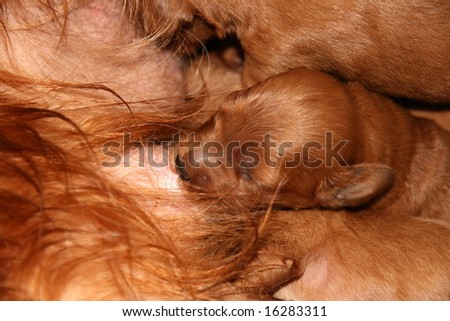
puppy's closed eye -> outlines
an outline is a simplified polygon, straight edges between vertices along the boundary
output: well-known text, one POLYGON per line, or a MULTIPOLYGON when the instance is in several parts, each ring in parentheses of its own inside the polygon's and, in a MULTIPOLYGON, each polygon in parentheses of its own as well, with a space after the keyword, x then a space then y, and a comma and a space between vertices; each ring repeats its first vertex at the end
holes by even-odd
POLYGON ((238 164, 237 170, 238 176, 241 180, 249 182, 254 182, 254 175, 252 175, 252 169, 256 168, 258 164, 258 162, 254 159, 250 157, 244 157, 246 158, 240 160, 238 164))
POLYGON ((251 175, 248 172, 244 171, 240 174, 242 180, 247 181, 251 181, 253 180, 251 175))

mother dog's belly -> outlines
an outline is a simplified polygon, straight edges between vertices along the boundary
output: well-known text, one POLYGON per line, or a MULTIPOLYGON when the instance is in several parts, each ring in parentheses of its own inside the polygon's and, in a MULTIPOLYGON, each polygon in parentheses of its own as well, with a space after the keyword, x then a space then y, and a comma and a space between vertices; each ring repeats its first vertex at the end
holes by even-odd
MULTIPOLYGON (((89 4, 83 4, 78 1, 71 2, 66 19, 61 6, 56 17, 54 11, 32 4, 22 7, 11 1, 11 9, 6 11, 4 26, 7 31, 7 41, 0 42, 0 63, 5 70, 44 83, 85 84, 95 84, 106 86, 127 102, 139 106, 138 102, 147 102, 151 100, 164 100, 166 105, 171 97, 173 103, 180 103, 184 95, 183 79, 178 59, 171 53, 158 49, 148 40, 141 39, 133 29, 119 1, 96 0, 89 4)), ((49 91, 46 95, 56 99, 60 97, 49 91)), ((106 97, 116 98, 105 92, 106 97)))

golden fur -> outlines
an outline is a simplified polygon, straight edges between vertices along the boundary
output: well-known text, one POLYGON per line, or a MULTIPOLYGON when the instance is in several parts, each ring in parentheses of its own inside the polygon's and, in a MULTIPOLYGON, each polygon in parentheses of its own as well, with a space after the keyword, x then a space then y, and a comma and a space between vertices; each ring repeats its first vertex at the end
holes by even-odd
POLYGON ((345 212, 308 210, 300 212, 274 212, 270 223, 266 230, 268 241, 265 248, 259 252, 259 258, 248 268, 261 273, 248 281, 247 286, 256 285, 260 290, 261 284, 286 285, 280 288, 272 288, 275 292, 274 296, 280 299, 311 300, 448 300, 450 296, 450 274, 448 267, 450 260, 450 227, 447 223, 402 215, 401 213, 374 214, 364 215, 353 212, 345 212), (279 268, 267 271, 268 262, 279 268), (286 265, 295 258, 295 266, 286 265))
MULTIPOLYGON (((183 44, 185 50, 192 51, 199 43, 212 35, 222 37, 229 33, 236 33, 242 44, 246 57, 243 72, 243 83, 249 85, 292 68, 301 67, 321 70, 349 80, 356 80, 373 90, 391 95, 441 103, 450 102, 450 68, 448 54, 450 47, 447 35, 450 31, 450 5, 447 1, 431 0, 385 2, 381 1, 348 1, 341 3, 334 1, 291 1, 285 0, 243 1, 229 0, 225 1, 187 0, 180 1, 149 0, 139 2, 133 12, 143 20, 165 25, 157 36, 165 43, 183 44)), ((147 33, 152 29, 151 23, 146 25, 140 24, 141 29, 147 33)))
MULTIPOLYGON (((110 169, 100 166, 105 157, 100 150, 106 141, 122 141, 123 132, 129 132, 132 140, 144 141, 162 126, 171 125, 193 111, 183 109, 183 82, 175 57, 157 49, 147 40, 134 37, 130 24, 122 14, 120 4, 113 6, 107 1, 83 2, 63 2, 62 7, 48 8, 38 1, 32 3, 2 2, 2 69, 0 73, 1 203, 1 264, 1 298, 6 299, 179 299, 212 298, 216 294, 207 292, 209 288, 236 273, 227 264, 207 265, 201 260, 194 266, 196 250, 194 245, 184 255, 181 231, 172 233, 173 219, 165 215, 179 207, 173 192, 152 188, 150 180, 147 189, 136 192, 127 180, 117 180, 110 169), (151 206, 142 207, 142 198, 156 200, 151 206), (97 37, 106 28, 108 37, 97 37), (82 22, 85 29, 78 29, 82 22)), ((178 220, 195 222, 196 209, 192 208, 192 214, 178 220)), ((198 232, 187 239, 202 238, 203 233, 198 232)), ((187 201, 183 198, 183 209, 187 201)))
MULTIPOLYGON (((162 187, 158 170, 133 164, 128 169, 123 162, 114 167, 105 166, 105 143, 118 143, 116 152, 134 157, 141 152, 136 147, 175 132, 200 113, 198 105, 212 98, 185 101, 190 85, 185 83, 181 61, 172 53, 159 48, 161 37, 167 30, 142 13, 154 6, 154 2, 128 0, 18 1, 2 0, 0 4, 0 196, 0 298, 7 300, 102 300, 266 299, 272 298, 280 286, 299 277, 298 264, 304 255, 297 247, 285 244, 303 241, 297 238, 290 240, 278 235, 278 224, 284 225, 284 214, 252 211, 217 201, 217 197, 162 187), (274 265, 258 251, 268 246, 277 260, 274 265), (124 133, 129 133, 129 144, 123 143, 124 133), (286 253, 288 260, 277 261, 286 253)), ((437 280, 448 252, 430 262, 428 257, 448 240, 446 227, 419 219, 401 233, 417 229, 422 236, 434 227, 435 232, 423 247, 416 247, 412 237, 399 245, 398 252, 418 264, 425 261, 433 271, 429 279, 437 280)), ((397 298, 445 298, 446 292, 434 287, 426 297, 407 288, 408 294, 397 298)), ((328 240, 333 239, 334 231, 321 231, 321 221, 311 220, 304 233, 323 233, 329 233, 328 240)), ((369 297, 367 288, 362 288, 360 298, 392 298, 391 293, 380 291, 377 296, 369 297)), ((356 267, 349 264, 341 267, 342 279, 350 278, 356 267)), ((397 230, 405 223, 388 221, 386 233, 397 230)), ((278 292, 277 297, 297 299, 298 293, 278 292)), ((299 222, 293 230, 296 236, 302 235, 303 222, 299 222)), ((366 234, 371 238, 385 225, 377 225, 366 234)), ((357 257, 361 249, 351 247, 350 254, 357 257)), ((373 247, 370 252, 384 254, 385 249, 373 247)), ((156 154, 163 152, 163 146, 152 146, 156 154)), ((336 298, 349 298, 344 294, 336 293, 336 298)), ((389 275, 386 284, 397 279, 389 275)), ((411 278, 405 278, 403 282, 411 285, 411 278)))
POLYGON ((387 98, 370 92, 357 83, 343 84, 322 72, 303 69, 295 69, 268 79, 250 88, 231 94, 211 120, 194 133, 199 147, 180 148, 179 159, 184 165, 179 168, 187 181, 186 186, 206 192, 229 192, 232 199, 241 198, 247 207, 266 207, 272 205, 296 209, 312 207, 343 208, 366 206, 372 210, 396 212, 450 221, 448 213, 450 194, 450 134, 432 121, 414 117, 387 98), (223 149, 220 156, 211 157, 205 147, 212 142, 223 149), (273 148, 269 152, 267 138, 269 134, 273 148))

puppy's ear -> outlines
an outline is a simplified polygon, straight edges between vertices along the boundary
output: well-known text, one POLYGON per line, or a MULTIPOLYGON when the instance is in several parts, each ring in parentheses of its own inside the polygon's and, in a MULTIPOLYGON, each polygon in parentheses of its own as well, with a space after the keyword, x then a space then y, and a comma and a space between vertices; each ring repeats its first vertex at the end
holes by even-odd
POLYGON ((362 205, 374 199, 384 193, 392 186, 394 179, 394 173, 393 169, 385 165, 368 163, 363 163, 343 168, 332 173, 322 181, 316 193, 316 199, 320 206, 335 208, 354 207, 362 205))

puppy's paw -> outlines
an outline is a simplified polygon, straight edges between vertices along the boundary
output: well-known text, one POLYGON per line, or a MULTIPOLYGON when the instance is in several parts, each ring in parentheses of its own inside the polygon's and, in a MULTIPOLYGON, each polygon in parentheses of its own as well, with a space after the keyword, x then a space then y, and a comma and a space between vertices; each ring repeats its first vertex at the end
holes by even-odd
POLYGON ((258 295, 265 295, 270 296, 284 285, 300 277, 295 260, 282 254, 269 251, 261 251, 258 255, 258 257, 249 264, 246 269, 246 273, 238 282, 240 287, 244 288, 258 295))

